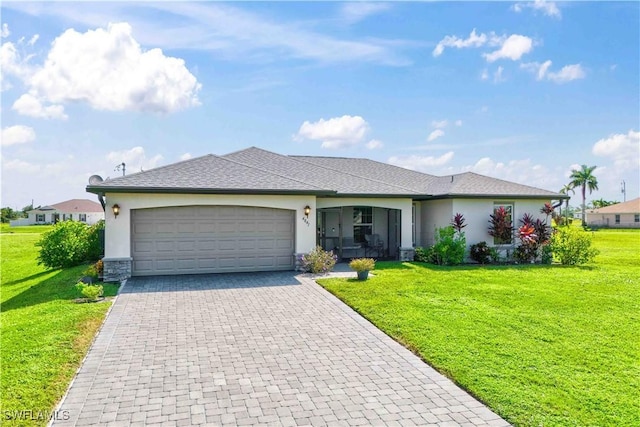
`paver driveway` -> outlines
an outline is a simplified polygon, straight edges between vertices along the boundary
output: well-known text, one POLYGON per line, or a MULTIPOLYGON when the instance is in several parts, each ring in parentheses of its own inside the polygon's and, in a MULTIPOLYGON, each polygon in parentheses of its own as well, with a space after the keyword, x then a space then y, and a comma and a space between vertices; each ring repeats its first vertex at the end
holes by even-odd
POLYGON ((429 424, 502 426, 507 423, 376 328, 308 278, 286 272, 139 278, 130 279, 114 304, 84 363, 59 409, 68 414, 69 420, 54 424, 99 425, 165 424, 170 425, 425 425, 429 424))

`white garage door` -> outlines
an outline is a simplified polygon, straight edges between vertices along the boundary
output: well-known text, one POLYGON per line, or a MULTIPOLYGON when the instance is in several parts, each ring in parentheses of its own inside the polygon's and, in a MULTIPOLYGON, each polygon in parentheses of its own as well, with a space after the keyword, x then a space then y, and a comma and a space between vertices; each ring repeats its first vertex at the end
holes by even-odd
POLYGON ((132 241, 133 275, 161 275, 278 270, 292 270, 294 266, 294 211, 278 209, 236 206, 186 206, 132 210, 132 241))

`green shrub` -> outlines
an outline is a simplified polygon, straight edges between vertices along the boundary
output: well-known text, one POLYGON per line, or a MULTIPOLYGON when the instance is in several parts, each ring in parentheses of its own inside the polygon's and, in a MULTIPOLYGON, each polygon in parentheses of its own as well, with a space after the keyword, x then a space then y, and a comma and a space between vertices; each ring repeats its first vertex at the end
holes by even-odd
POLYGON ((481 264, 486 264, 492 261, 492 251, 498 253, 494 248, 488 246, 487 242, 484 241, 470 246, 470 257, 472 260, 481 264))
POLYGON ((581 229, 574 227, 561 227, 556 230, 551 239, 550 248, 553 254, 562 265, 578 265, 585 264, 592 261, 599 251, 591 247, 592 243, 592 238, 591 234, 581 229))
POLYGON ((462 232, 457 232, 452 225, 437 230, 436 241, 435 245, 432 247, 431 262, 440 265, 457 265, 463 263, 466 246, 465 234, 462 232))
POLYGON ((87 253, 87 261, 97 261, 103 257, 103 247, 102 243, 101 234, 103 235, 105 226, 104 224, 104 220, 101 220, 94 225, 89 227, 87 235, 88 244, 87 253))
POLYGON ((353 260, 349 263, 349 267, 353 270, 358 272, 365 271, 369 271, 374 269, 375 265, 375 260, 371 258, 358 258, 353 260))
POLYGON ((427 263, 431 263, 433 252, 432 247, 416 247, 415 250, 414 257, 414 261, 427 263))
POLYGON ((541 263, 544 264, 551 264, 553 259, 553 255, 551 245, 547 243, 547 244, 542 245, 541 250, 541 263))
POLYGON ((104 221, 100 221, 91 227, 81 222, 73 221, 63 221, 58 223, 49 231, 44 233, 42 237, 35 245, 41 248, 38 257, 38 263, 44 265, 49 268, 63 268, 75 266, 88 261, 92 262, 98 260, 102 257, 103 252, 100 235, 104 229, 104 221))
POLYGON ((76 285, 76 289, 86 298, 92 301, 97 301, 99 297, 103 295, 103 285, 96 285, 86 284, 82 282, 78 282, 76 285))
POLYGON ((86 224, 75 221, 63 221, 57 223, 51 230, 43 234, 42 238, 35 244, 41 248, 38 257, 38 264, 42 264, 49 268, 65 268, 81 264, 88 260, 89 242, 88 234, 89 228, 86 224))
POLYGON ((318 246, 307 254, 302 255, 300 258, 300 266, 304 271, 314 273, 326 273, 331 271, 335 265, 337 258, 332 251, 326 251, 320 246, 318 246))

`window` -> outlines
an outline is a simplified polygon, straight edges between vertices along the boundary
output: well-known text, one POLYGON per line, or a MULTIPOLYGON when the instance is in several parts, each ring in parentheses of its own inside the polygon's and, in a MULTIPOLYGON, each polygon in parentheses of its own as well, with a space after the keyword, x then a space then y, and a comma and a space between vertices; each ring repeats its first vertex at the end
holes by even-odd
POLYGON ((60 214, 58 213, 54 213, 56 214, 52 214, 52 223, 56 224, 56 223, 60 221, 60 214))
POLYGON ((620 216, 621 215, 617 214, 615 216, 615 224, 620 224, 620 216))
POLYGON ((635 223, 639 223, 640 221, 640 214, 634 214, 634 221, 635 223))
POLYGON ((493 212, 494 217, 502 208, 506 212, 506 216, 500 221, 494 225, 495 231, 500 235, 494 236, 494 245, 507 244, 513 243, 513 234, 512 230, 513 226, 513 211, 514 207, 512 203, 494 203, 493 212))
POLYGON ((36 222, 45 222, 45 214, 36 214, 36 222))
POLYGON ((353 228, 354 242, 358 243, 362 243, 366 242, 365 235, 372 235, 373 216, 373 212, 372 207, 354 207, 353 214, 353 228))
POLYGON ((86 222, 86 214, 79 214, 79 221, 84 222, 86 222))

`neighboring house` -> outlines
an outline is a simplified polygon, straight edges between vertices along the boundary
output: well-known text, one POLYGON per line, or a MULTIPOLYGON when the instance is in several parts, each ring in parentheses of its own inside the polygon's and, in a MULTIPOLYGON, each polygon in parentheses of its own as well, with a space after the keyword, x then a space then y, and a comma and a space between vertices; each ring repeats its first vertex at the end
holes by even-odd
POLYGON ((11 221, 10 226, 52 224, 60 221, 71 220, 83 222, 91 225, 106 218, 101 204, 87 199, 72 199, 67 201, 47 206, 40 207, 27 212, 28 217, 20 220, 11 221))
POLYGON ((597 209, 587 210, 586 221, 588 226, 600 227, 623 228, 640 228, 640 198, 625 202, 612 205, 597 209))
POLYGON ((317 245, 336 251, 340 257, 370 256, 387 256, 405 260, 413 259, 414 247, 433 244, 436 227, 448 226, 455 213, 463 213, 468 225, 465 230, 468 245, 482 241, 493 242, 487 231, 489 216, 500 206, 504 206, 512 213, 514 226, 525 212, 543 219, 540 210, 545 202, 567 198, 557 193, 471 173, 438 177, 366 159, 281 155, 254 147, 222 156, 208 155, 87 186, 87 191, 106 197, 105 279, 118 280, 134 275, 181 274, 295 269, 297 258, 317 245))

